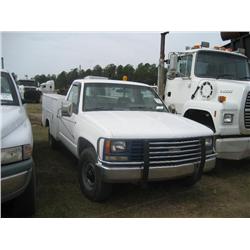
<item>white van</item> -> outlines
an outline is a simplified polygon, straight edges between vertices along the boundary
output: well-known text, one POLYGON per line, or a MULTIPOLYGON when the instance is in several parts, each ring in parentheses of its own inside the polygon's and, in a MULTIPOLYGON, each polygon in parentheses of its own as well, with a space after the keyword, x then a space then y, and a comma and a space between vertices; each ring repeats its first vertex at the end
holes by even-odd
POLYGON ((1 70, 1 88, 0 97, 1 103, 0 110, 1 120, 0 118, 1 136, 1 202, 3 203, 12 199, 12 206, 15 215, 29 216, 35 212, 35 171, 32 156, 33 140, 31 124, 26 113, 25 107, 22 103, 18 89, 13 78, 8 72, 1 70))

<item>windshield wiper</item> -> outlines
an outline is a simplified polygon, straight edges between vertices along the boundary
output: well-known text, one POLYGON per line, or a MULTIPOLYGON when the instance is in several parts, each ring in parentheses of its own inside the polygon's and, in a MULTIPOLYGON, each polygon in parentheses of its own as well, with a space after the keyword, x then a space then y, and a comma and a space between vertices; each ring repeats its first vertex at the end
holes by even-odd
POLYGON ((102 110, 106 111, 110 110, 114 110, 114 108, 110 107, 109 108, 105 107, 95 107, 97 108, 93 108, 85 109, 85 111, 98 111, 102 110))
POLYGON ((242 80, 247 79, 245 80, 250 79, 250 76, 245 76, 238 79, 242 80))
POLYGON ((228 76, 232 78, 234 76, 231 74, 221 74, 217 75, 216 79, 222 78, 228 76))
POLYGON ((130 109, 148 109, 144 106, 130 106, 132 107, 127 107, 130 109))

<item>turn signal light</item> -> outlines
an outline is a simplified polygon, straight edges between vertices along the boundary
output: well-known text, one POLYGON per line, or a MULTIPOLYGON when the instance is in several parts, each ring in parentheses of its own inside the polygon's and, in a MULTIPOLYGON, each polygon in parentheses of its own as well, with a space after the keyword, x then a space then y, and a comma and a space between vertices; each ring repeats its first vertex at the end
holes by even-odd
POLYGON ((109 140, 105 141, 105 154, 108 155, 110 154, 111 150, 111 142, 112 141, 109 140))
POLYGON ((226 96, 218 96, 218 101, 222 103, 226 101, 226 96))

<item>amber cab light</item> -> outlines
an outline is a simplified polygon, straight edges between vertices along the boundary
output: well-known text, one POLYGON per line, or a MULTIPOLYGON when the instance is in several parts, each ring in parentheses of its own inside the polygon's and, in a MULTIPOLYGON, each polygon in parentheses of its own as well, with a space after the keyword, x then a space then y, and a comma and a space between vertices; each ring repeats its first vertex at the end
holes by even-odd
POLYGON ((226 96, 219 96, 218 99, 218 101, 222 103, 226 101, 226 96))

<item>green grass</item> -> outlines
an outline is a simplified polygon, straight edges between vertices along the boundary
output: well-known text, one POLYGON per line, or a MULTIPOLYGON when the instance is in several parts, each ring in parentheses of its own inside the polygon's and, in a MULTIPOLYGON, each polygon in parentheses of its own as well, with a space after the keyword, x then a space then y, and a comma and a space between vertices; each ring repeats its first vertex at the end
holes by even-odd
POLYGON ((28 104, 27 109, 29 113, 33 124, 34 146, 34 150, 33 154, 37 170, 37 211, 34 217, 250 217, 250 161, 227 161, 221 166, 211 173, 203 176, 201 181, 191 188, 181 187, 181 181, 151 183, 145 188, 132 184, 114 185, 113 189, 113 193, 110 199, 104 203, 95 203, 90 201, 83 196, 80 190, 76 169, 77 161, 65 148, 61 148, 55 151, 49 148, 47 138, 47 129, 40 126, 39 115, 42 107, 38 104, 28 104))

